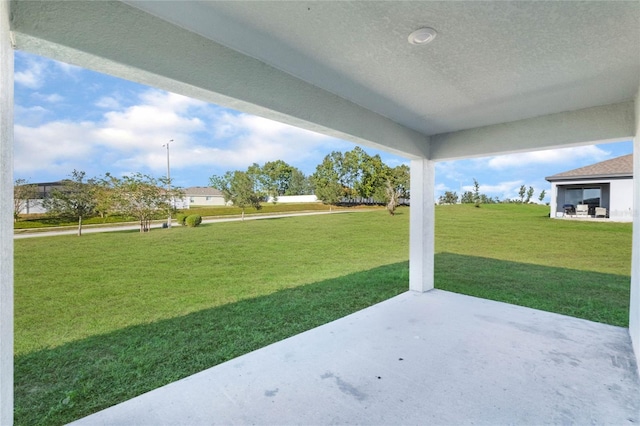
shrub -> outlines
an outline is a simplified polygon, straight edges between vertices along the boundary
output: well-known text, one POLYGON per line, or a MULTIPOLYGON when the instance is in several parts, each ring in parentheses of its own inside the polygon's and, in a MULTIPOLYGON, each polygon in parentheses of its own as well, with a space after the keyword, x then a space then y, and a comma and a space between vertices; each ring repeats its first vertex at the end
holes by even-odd
POLYGON ((185 222, 187 226, 191 227, 195 227, 201 224, 203 218, 199 215, 190 215, 186 217, 185 222))
POLYGON ((183 213, 180 213, 176 215, 176 219, 179 224, 183 226, 187 225, 186 224, 185 221, 188 215, 187 215, 183 213))

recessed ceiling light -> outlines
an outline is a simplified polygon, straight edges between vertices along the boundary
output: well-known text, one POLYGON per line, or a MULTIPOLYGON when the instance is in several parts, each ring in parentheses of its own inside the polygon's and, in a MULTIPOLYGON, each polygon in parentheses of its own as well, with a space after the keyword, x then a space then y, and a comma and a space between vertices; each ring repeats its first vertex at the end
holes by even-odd
POLYGON ((437 34, 436 30, 426 27, 428 28, 421 28, 411 33, 408 37, 409 43, 416 45, 422 45, 427 44, 434 40, 437 34))

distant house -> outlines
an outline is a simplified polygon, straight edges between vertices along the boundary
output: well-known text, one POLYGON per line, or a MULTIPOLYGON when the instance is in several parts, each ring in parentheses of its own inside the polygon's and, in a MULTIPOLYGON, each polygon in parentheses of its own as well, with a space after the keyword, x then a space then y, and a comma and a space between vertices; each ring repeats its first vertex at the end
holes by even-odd
POLYGON ((633 153, 544 178, 552 184, 550 205, 552 218, 569 216, 580 217, 583 208, 582 217, 606 217, 613 221, 628 222, 633 221, 633 153))
POLYGON ((18 213, 23 214, 39 214, 46 213, 46 209, 44 209, 43 204, 43 200, 49 197, 53 190, 62 188, 65 181, 57 181, 55 182, 46 182, 29 184, 37 187, 37 196, 35 199, 27 200, 28 202, 24 203, 24 208, 18 213))
POLYGON ((184 190, 186 200, 189 207, 200 206, 222 206, 226 205, 222 192, 216 189, 209 187, 191 187, 184 190))

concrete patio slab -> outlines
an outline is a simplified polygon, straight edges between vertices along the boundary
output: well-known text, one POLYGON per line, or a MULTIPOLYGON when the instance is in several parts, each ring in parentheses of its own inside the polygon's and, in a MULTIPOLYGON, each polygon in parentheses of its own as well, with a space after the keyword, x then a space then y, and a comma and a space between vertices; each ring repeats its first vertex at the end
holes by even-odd
POLYGON ((640 423, 640 381, 627 329, 438 290, 425 293, 409 292, 341 319, 232 360, 77 421, 74 425, 100 425, 325 424, 636 424, 640 423))

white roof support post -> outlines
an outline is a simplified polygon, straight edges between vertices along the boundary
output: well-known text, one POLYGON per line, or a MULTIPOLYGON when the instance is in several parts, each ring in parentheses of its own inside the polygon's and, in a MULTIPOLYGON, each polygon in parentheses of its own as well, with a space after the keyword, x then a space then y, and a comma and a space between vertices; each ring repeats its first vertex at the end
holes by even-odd
POLYGON ((434 199, 435 195, 435 162, 424 158, 411 161, 410 171, 411 175, 410 230, 410 291, 426 292, 434 288, 435 215, 434 199))
POLYGON ((0 195, 0 337, 0 425, 9 425, 13 424, 13 208, 12 204, 13 196, 13 91, 14 55, 9 28, 9 1, 0 1, 0 195))
POLYGON ((637 361, 638 368, 640 372, 640 194, 640 87, 639 89, 635 104, 635 115, 636 131, 633 148, 634 153, 633 164, 634 197, 633 202, 633 226, 632 249, 632 258, 630 298, 629 325, 629 331, 637 361))

